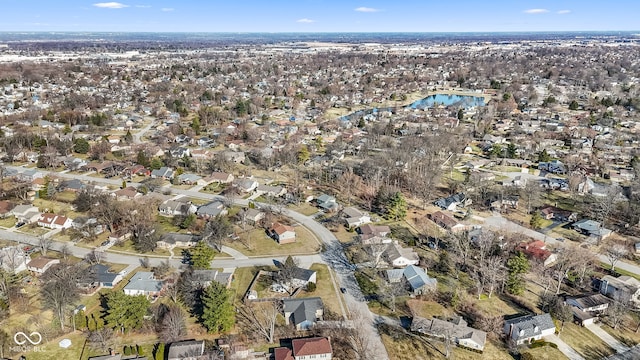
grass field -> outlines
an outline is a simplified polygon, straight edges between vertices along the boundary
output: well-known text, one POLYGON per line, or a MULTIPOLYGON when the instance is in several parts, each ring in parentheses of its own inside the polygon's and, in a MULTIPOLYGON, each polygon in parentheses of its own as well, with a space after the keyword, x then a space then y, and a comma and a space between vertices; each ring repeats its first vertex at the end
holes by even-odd
POLYGON ((228 242, 226 245, 241 252, 246 255, 251 256, 274 255, 296 255, 317 253, 320 249, 320 245, 314 235, 303 226, 295 226, 296 238, 296 242, 287 244, 279 244, 274 240, 266 235, 265 230, 261 228, 256 228, 243 232, 240 229, 237 233, 241 239, 236 241, 228 242))
POLYGON ((0 219, 0 227, 6 228, 10 228, 14 226, 15 225, 17 221, 15 217, 11 216, 6 218, 0 219))
POLYGON ((332 313, 342 315, 342 313, 339 302, 341 301, 342 294, 334 286, 329 273, 329 268, 323 264, 314 264, 309 268, 317 272, 317 289, 313 292, 308 292, 304 291, 296 297, 300 298, 309 297, 321 297, 323 301, 325 308, 331 311, 332 313))
POLYGON ((555 360, 568 359, 565 355, 557 349, 550 346, 541 347, 532 349, 523 350, 521 353, 522 354, 528 353, 532 355, 534 359, 539 360, 555 360))
POLYGON ((300 205, 292 206, 288 206, 288 208, 292 210, 304 214, 302 215, 310 216, 317 213, 320 210, 314 206, 308 203, 301 203, 300 205))
POLYGON ((559 337, 570 346, 579 353, 586 359, 600 359, 615 353, 615 351, 594 334, 578 325, 572 323, 566 322, 563 330, 560 332, 559 337))

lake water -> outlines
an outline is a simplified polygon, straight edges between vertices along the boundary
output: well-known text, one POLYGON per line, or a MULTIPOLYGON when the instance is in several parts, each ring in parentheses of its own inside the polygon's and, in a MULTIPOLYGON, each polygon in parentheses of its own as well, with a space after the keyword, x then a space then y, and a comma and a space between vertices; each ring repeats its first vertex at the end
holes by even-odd
POLYGON ((432 108, 439 105, 450 106, 454 106, 467 109, 472 107, 483 106, 485 105, 484 97, 463 95, 455 95, 435 94, 416 101, 408 105, 400 107, 373 108, 360 110, 350 114, 340 117, 339 120, 347 122, 357 119, 365 115, 371 114, 375 114, 381 111, 389 111, 394 112, 398 110, 406 108, 417 109, 421 109, 432 108))

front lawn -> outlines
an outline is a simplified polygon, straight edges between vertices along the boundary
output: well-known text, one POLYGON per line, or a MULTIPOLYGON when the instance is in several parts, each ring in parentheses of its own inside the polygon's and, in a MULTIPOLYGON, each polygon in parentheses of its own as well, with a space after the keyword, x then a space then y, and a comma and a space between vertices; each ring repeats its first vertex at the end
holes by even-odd
POLYGON ((331 311, 331 313, 336 314, 340 316, 343 315, 340 305, 340 301, 344 304, 343 296, 335 286, 329 273, 330 269, 326 265, 315 263, 309 268, 317 272, 317 286, 315 292, 309 292, 305 291, 301 292, 298 298, 313 297, 321 297, 323 301, 325 308, 331 311))
POLYGON ((560 332, 559 337, 570 346, 579 353, 586 359, 601 359, 615 353, 616 352, 598 337, 590 331, 578 325, 568 322, 566 322, 562 331, 560 332))
POLYGON ((311 254, 316 253, 320 251, 320 245, 314 235, 307 229, 303 226, 295 226, 296 238, 296 242, 287 244, 279 244, 265 233, 265 230, 261 228, 256 228, 245 231, 238 231, 237 235, 241 238, 233 241, 228 241, 225 245, 237 250, 248 256, 260 256, 271 255, 275 256, 311 254))

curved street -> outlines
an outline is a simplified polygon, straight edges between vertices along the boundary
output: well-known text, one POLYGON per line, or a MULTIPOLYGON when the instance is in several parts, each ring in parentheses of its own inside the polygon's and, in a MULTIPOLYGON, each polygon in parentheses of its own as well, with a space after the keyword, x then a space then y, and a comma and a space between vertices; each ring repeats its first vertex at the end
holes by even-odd
MULTIPOLYGON (((376 359, 383 360, 389 359, 388 355, 373 321, 376 315, 371 313, 355 279, 354 272, 355 267, 347 260, 342 245, 330 231, 310 217, 288 209, 283 209, 283 214, 309 229, 324 245, 325 249, 320 255, 295 256, 303 264, 310 264, 314 262, 327 264, 336 274, 338 286, 348 289, 345 296, 348 312, 363 314, 367 317, 367 324, 366 329, 369 339, 369 349, 372 354, 376 354, 376 359)), ((212 263, 212 267, 219 268, 226 268, 247 267, 265 265, 273 265, 275 260, 283 261, 287 256, 277 257, 269 256, 267 257, 254 257, 243 259, 215 259, 212 263)), ((77 179, 90 183, 98 183, 120 187, 123 180, 98 178, 85 175, 41 171, 49 175, 72 179, 77 179)), ((105 251, 104 256, 105 261, 132 266, 139 266, 144 257, 105 251)), ((224 200, 223 196, 203 193, 191 190, 177 189, 167 186, 163 188, 169 190, 172 194, 181 195, 204 200, 224 200)), ((10 240, 33 245, 38 245, 38 237, 3 230, 0 230, 0 237, 10 240)), ((93 250, 69 245, 71 254, 79 258, 83 258, 93 250)), ((155 266, 168 259, 167 257, 157 257, 149 256, 150 265, 155 266)), ((249 201, 245 199, 233 199, 234 205, 247 206, 249 201)), ((170 259, 171 265, 177 268, 182 267, 181 259, 170 259)), ((68 243, 58 242, 53 242, 51 249, 58 250, 68 243)), ((5 166, 20 171, 23 167, 5 166)), ((130 183, 131 186, 138 187, 139 183, 130 183)), ((259 206, 267 206, 269 204, 255 203, 259 206)))

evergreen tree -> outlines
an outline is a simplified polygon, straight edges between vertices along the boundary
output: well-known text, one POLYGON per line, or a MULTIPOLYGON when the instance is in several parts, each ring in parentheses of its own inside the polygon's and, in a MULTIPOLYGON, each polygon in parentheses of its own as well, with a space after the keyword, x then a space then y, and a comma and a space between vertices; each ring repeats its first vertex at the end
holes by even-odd
POLYGON ((161 343, 157 344, 154 354, 154 359, 157 360, 165 360, 164 353, 165 348, 165 344, 164 343, 161 343))
POLYGON ((80 154, 84 154, 88 153, 90 149, 90 145, 86 139, 82 138, 78 138, 74 139, 73 151, 80 154))
POLYGON ((389 199, 389 204, 387 208, 387 217, 396 221, 404 219, 406 215, 407 209, 407 204, 405 199, 403 195, 399 190, 389 199))
POLYGON ((515 144, 511 143, 509 143, 507 147, 507 157, 512 159, 517 157, 517 148, 515 144))
POLYGON ((579 106, 578 102, 576 100, 572 100, 569 105, 569 110, 578 110, 579 106))
POLYGON ((519 295, 523 293, 525 288, 524 274, 528 272, 530 268, 529 262, 522 252, 519 252, 518 255, 511 258, 507 261, 508 274, 507 283, 507 291, 512 294, 519 295))
POLYGON ((310 154, 308 149, 306 145, 302 145, 298 151, 297 156, 298 162, 299 164, 303 164, 310 159, 310 154))
POLYGON ((124 136, 124 141, 127 143, 132 143, 133 141, 133 136, 130 131, 131 130, 127 130, 126 134, 124 136))
POLYGON ((436 265, 436 271, 437 271, 445 275, 450 273, 452 269, 452 264, 451 259, 447 251, 443 250, 441 252, 440 250, 438 262, 436 265))
POLYGON ((540 151, 538 158, 538 162, 548 162, 551 160, 551 156, 547 153, 546 149, 543 149, 541 153, 540 151))
POLYGON ((530 225, 533 229, 537 230, 541 228, 543 220, 542 217, 538 211, 535 211, 532 216, 530 220, 530 225))
POLYGON ((150 166, 150 162, 149 159, 146 154, 143 150, 139 150, 137 154, 136 160, 137 164, 141 165, 147 168, 150 166))
POLYGON ((200 118, 197 116, 196 115, 192 121, 191 126, 191 127, 194 131, 196 135, 200 135, 201 129, 201 125, 200 118))
POLYGON ((151 160, 150 165, 151 169, 157 170, 164 166, 164 164, 160 158, 155 157, 151 160))
POLYGON ((106 297, 106 306, 104 319, 109 326, 113 328, 119 328, 123 334, 133 329, 138 329, 142 327, 143 323, 143 318, 147 313, 150 306, 150 302, 144 295, 132 296, 127 295, 122 292, 111 292, 106 297))
POLYGON ((234 323, 234 312, 230 297, 229 291, 221 284, 215 281, 213 281, 205 290, 202 299, 203 308, 201 318, 203 326, 210 332, 225 332, 231 329, 234 323))
POLYGON ((462 121, 464 118, 464 111, 462 108, 458 110, 457 116, 458 120, 462 121))
POLYGON ((210 269, 210 263, 214 258, 216 253, 214 249, 209 246, 205 241, 200 241, 197 245, 192 248, 188 250, 188 254, 191 264, 194 269, 210 269))

